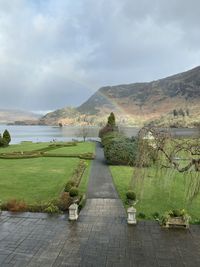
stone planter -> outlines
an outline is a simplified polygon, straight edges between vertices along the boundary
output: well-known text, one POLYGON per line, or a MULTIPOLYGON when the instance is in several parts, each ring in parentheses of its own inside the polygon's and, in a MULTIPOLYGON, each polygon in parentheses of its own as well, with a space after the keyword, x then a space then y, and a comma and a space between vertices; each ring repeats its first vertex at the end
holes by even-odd
POLYGON ((69 211, 69 220, 72 221, 76 221, 78 218, 78 205, 76 204, 72 204, 71 206, 70 204, 69 211))
POLYGON ((80 196, 75 196, 77 197, 70 197, 70 203, 73 204, 79 204, 80 200, 80 196))
POLYGON ((135 200, 127 199, 127 204, 130 206, 135 206, 137 204, 138 200, 135 200))
POLYGON ((181 216, 182 217, 169 217, 166 222, 164 226, 167 228, 178 227, 183 227, 187 229, 189 228, 189 219, 185 218, 181 216))

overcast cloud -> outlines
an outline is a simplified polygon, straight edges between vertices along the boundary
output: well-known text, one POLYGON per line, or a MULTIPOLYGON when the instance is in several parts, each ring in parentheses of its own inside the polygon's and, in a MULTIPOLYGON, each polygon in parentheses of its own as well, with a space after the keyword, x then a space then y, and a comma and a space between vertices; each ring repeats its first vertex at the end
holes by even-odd
POLYGON ((67 106, 78 106, 101 86, 136 82, 149 81, 187 70, 198 65, 200 61, 200 18, 199 14, 200 6, 199 0, 112 0, 12 0, 0 0, 0 108, 16 108, 34 110, 51 110, 67 106))

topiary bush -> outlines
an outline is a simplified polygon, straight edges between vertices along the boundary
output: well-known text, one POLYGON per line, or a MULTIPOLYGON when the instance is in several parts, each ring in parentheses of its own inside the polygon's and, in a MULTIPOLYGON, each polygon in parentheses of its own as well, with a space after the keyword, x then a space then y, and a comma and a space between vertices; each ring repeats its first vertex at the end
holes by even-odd
POLYGON ((64 189, 64 192, 69 192, 73 186, 74 187, 76 184, 76 182, 72 180, 71 180, 67 182, 64 189))
POLYGON ((130 190, 128 190, 126 194, 127 199, 130 200, 135 201, 136 199, 136 195, 134 191, 130 190))
POLYGON ((145 219, 146 217, 146 216, 143 212, 139 212, 138 214, 138 218, 145 219))
POLYGON ((78 188, 74 187, 72 187, 69 192, 70 197, 74 197, 78 196, 79 192, 78 188))
POLYGON ((132 166, 135 165, 136 158, 137 154, 137 144, 136 140, 132 141, 130 139, 123 136, 118 135, 117 137, 112 138, 108 139, 104 147, 104 154, 109 164, 120 165, 128 165, 132 166))

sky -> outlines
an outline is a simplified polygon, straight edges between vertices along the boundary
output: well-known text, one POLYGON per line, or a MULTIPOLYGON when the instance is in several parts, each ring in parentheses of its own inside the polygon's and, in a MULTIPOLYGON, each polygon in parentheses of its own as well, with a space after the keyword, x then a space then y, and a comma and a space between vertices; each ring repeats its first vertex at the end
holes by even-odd
POLYGON ((0 0, 0 108, 19 109, 43 112, 69 106, 79 106, 102 86, 138 82, 151 81, 184 71, 200 65, 200 18, 199 14, 200 6, 199 0, 102 0, 0 0))

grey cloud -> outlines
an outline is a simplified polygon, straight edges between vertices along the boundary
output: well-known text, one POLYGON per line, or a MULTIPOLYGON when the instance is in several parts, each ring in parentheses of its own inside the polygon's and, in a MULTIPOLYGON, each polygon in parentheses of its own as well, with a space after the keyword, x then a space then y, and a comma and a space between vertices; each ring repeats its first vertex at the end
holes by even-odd
POLYGON ((79 105, 101 86, 113 84, 146 81, 156 79, 186 70, 199 64, 200 56, 200 37, 199 33, 200 19, 198 12, 200 8, 200 3, 196 0, 182 0, 172 1, 156 0, 152 1, 146 0, 79 0, 75 1, 67 0, 28 1, 24 0, 0 0, 0 91, 4 96, 0 101, 0 107, 25 108, 35 110, 53 109, 69 105, 79 105))

